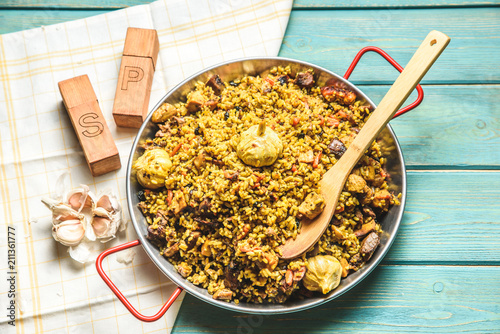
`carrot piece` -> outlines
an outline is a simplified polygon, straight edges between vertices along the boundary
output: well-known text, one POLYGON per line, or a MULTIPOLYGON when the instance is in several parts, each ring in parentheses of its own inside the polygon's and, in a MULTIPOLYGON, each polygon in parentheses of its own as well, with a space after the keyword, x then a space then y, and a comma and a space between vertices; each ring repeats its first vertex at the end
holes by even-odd
POLYGON ((296 164, 292 165, 292 169, 291 167, 292 172, 296 172, 297 171, 297 167, 294 165, 296 164))
POLYGON ((340 120, 335 117, 331 116, 329 116, 326 122, 327 124, 327 126, 332 127, 332 126, 334 127, 338 127, 339 123, 340 125, 340 120))
POLYGON ((274 86, 275 82, 271 79, 269 78, 265 78, 265 82, 266 81, 272 86, 274 86))
POLYGON ((167 199, 167 204, 170 206, 171 203, 173 198, 173 194, 172 190, 168 190, 167 199))
POLYGON ((317 168, 319 164, 322 154, 322 152, 319 152, 315 158, 314 157, 313 165, 312 163, 313 168, 317 168))
POLYGON ((318 115, 319 119, 320 117, 320 121, 319 125, 322 126, 325 122, 324 117, 322 115, 318 115))
POLYGON ((292 117, 292 122, 293 126, 295 126, 299 124, 300 120, 300 118, 298 117, 294 117, 293 119, 292 117))
POLYGON ((173 156, 178 152, 182 145, 180 142, 174 149, 171 153, 170 155, 171 157, 173 156))

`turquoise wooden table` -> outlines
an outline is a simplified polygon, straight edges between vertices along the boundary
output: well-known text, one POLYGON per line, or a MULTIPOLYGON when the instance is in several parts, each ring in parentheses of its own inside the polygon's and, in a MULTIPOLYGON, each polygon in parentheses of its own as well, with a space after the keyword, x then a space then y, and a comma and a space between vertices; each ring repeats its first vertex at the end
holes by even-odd
MULTIPOLYGON (((401 143, 408 170, 408 198, 405 214, 399 234, 391 250, 382 263, 365 281, 340 298, 320 307, 298 313, 275 316, 250 316, 223 310, 186 296, 175 325, 174 333, 244 333, 417 332, 426 333, 451 332, 500 333, 500 156, 500 1, 462 0, 375 1, 363 0, 300 0, 295 2, 280 54, 286 57, 310 61, 342 75, 359 49, 368 45, 380 46, 404 66, 428 32, 436 28, 453 38, 448 48, 423 80, 425 98, 421 106, 391 123, 401 143)), ((60 0, 47 6, 43 0, 3 0, 0 6, 0 33, 6 33, 94 15, 124 7, 149 2, 144 0, 60 0)), ((398 73, 376 54, 366 54, 350 79, 378 103, 398 73)))

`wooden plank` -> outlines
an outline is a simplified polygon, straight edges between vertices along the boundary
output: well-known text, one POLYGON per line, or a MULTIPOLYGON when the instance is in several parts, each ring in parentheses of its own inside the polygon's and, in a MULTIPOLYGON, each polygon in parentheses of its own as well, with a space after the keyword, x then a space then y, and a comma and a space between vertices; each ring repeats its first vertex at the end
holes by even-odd
POLYGON ((433 172, 409 171, 407 181, 407 203, 402 224, 394 244, 385 259, 385 263, 440 263, 461 264, 465 263, 476 264, 486 263, 493 264, 500 264, 500 255, 498 248, 500 236, 500 172, 467 172, 445 171, 433 172))
MULTIPOLYGON (((412 169, 447 168, 475 168, 479 169, 490 168, 496 169, 500 168, 500 111, 497 99, 500 94, 500 85, 454 85, 450 86, 441 85, 424 86, 424 100, 419 107, 390 122, 393 127, 403 150, 407 167, 412 169)), ((359 86, 375 103, 378 103, 388 90, 389 86, 359 86)), ((407 104, 416 100, 416 92, 407 100, 407 104)))
MULTIPOLYGON (((452 37, 450 45, 424 79, 424 83, 478 83, 483 84, 500 82, 500 66, 493 55, 500 54, 500 8, 459 8, 455 9, 369 10, 320 10, 316 11, 302 10, 293 10, 280 53, 281 56, 305 60, 343 74, 356 54, 363 46, 372 45, 382 47, 404 66, 428 32, 433 29, 441 30, 452 37)), ((50 11, 0 10, 0 34, 91 16, 105 12, 97 10, 58 10, 50 11)), ((381 57, 375 54, 367 54, 362 60, 352 78, 354 82, 364 84, 391 84, 397 75, 381 57)))
MULTIPOLYGON (((317 9, 322 8, 376 8, 399 7, 403 8, 440 7, 456 7, 489 6, 500 4, 499 0, 490 1, 480 0, 463 0, 459 1, 451 0, 441 0, 437 1, 431 0, 422 0, 414 1, 408 0, 404 1, 398 0, 379 1, 365 0, 343 0, 339 1, 323 0, 295 0, 292 7, 296 9, 309 8, 317 9)), ((103 0, 99 1, 91 0, 83 0, 79 1, 73 0, 63 0, 56 2, 50 2, 42 0, 6 0, 0 6, 3 8, 87 8, 113 9, 122 8, 137 5, 151 3, 151 0, 103 0)))
POLYGON ((399 333, 406 332, 429 333, 467 332, 482 333, 497 333, 500 326, 500 308, 498 302, 500 295, 500 286, 497 281, 500 274, 500 267, 410 266, 379 266, 368 278, 341 297, 326 304, 309 310, 296 313, 270 316, 248 315, 225 310, 208 304, 189 295, 185 297, 172 333, 339 333, 399 333))
MULTIPOLYGON (((500 8, 456 8, 458 9, 364 10, 331 10, 311 11, 297 10, 292 12, 285 37, 280 52, 280 56, 288 57, 308 61, 327 68, 338 73, 344 73, 353 58, 360 49, 369 45, 381 47, 403 66, 407 63, 428 32, 434 29, 444 32, 452 38, 451 43, 424 79, 423 83, 500 83, 500 67, 496 58, 491 55, 500 54, 500 8)), ((370 53, 364 56, 351 79, 356 83, 373 84, 385 84, 392 83, 397 75, 379 55, 370 53)))
POLYGON ((398 0, 375 0, 377 1, 369 0, 340 0, 335 1, 327 0, 295 0, 293 6, 295 9, 310 8, 351 8, 355 9, 364 8, 419 8, 428 7, 432 8, 443 7, 466 7, 489 6, 500 4, 499 0, 489 1, 475 0, 467 1, 441 0, 422 0, 414 1, 408 0, 404 1, 398 0))

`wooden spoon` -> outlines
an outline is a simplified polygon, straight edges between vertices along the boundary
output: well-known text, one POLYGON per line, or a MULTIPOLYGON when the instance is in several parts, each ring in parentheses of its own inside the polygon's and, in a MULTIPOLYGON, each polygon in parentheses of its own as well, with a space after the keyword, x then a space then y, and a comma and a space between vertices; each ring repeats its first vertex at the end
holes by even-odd
POLYGON ((335 165, 325 173, 320 183, 322 195, 325 199, 326 206, 322 213, 312 220, 305 218, 301 220, 301 229, 295 240, 289 238, 281 249, 283 259, 292 259, 304 253, 314 245, 325 231, 333 217, 336 206, 345 183, 353 168, 380 132, 391 119, 446 47, 450 40, 449 36, 437 31, 431 31, 420 46, 409 62, 355 138, 347 150, 335 165))

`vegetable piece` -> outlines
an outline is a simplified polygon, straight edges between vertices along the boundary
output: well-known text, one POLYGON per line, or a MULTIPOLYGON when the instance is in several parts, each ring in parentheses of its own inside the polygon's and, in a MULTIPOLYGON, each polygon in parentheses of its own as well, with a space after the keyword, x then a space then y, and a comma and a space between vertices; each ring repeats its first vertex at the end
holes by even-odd
POLYGON ((198 171, 199 172, 204 168, 206 164, 205 157, 204 151, 203 153, 202 151, 193 161, 193 163, 198 171))
POLYGON ((163 187, 166 177, 168 177, 171 166, 172 168, 172 163, 168 154, 164 149, 153 149, 152 150, 148 150, 140 157, 136 161, 133 166, 137 173, 137 178, 139 182, 143 187, 151 189, 157 189, 163 187))
POLYGON ((315 192, 310 192, 301 204, 298 209, 300 214, 307 217, 309 219, 313 219, 322 212, 326 205, 324 197, 322 195, 315 192))
POLYGON ((327 126, 332 127, 338 127, 339 123, 340 125, 340 120, 335 117, 331 116, 329 116, 326 122, 327 126))
POLYGON ((237 156, 246 164, 255 167, 259 167, 272 165, 283 151, 283 145, 277 134, 270 128, 265 125, 265 121, 262 121, 259 125, 255 125, 242 133, 240 141, 237 147, 237 156))
POLYGON ((320 160, 322 155, 322 152, 319 152, 314 159, 312 166, 313 168, 317 168, 319 165, 320 160))
POLYGON ((215 95, 220 95, 222 91, 224 88, 224 84, 218 75, 212 75, 208 80, 205 85, 212 88, 213 91, 215 95))
POLYGON ((293 117, 292 120, 292 125, 295 126, 299 124, 300 120, 300 118, 298 117, 293 117))
POLYGON ((341 266, 342 268, 342 272, 341 277, 343 278, 347 277, 349 272, 350 268, 349 264, 345 258, 341 258, 340 261, 341 266))
POLYGON ((156 110, 154 112, 151 119, 154 123, 162 123, 166 121, 172 117, 178 114, 178 110, 172 105, 168 103, 164 103, 156 110))
POLYGON ((336 288, 340 283, 342 271, 342 267, 339 261, 334 257, 330 255, 318 255, 308 259, 307 270, 303 280, 303 284, 305 288, 311 291, 321 291, 324 295, 336 288))

